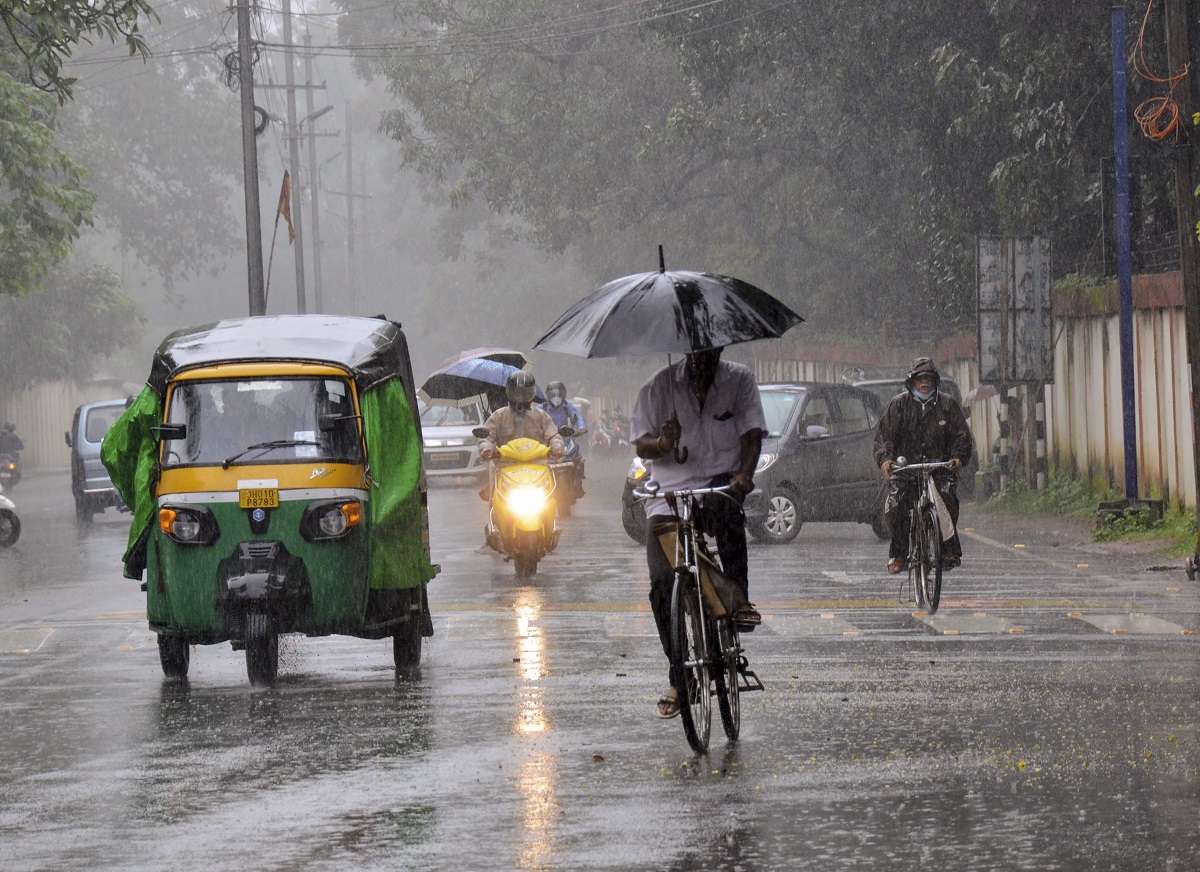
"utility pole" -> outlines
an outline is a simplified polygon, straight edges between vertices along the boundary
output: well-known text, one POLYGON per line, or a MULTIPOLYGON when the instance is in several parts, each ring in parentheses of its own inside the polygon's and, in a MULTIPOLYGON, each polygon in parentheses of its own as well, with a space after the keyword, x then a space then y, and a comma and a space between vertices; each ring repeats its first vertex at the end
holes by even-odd
MULTIPOLYGON (((291 4, 291 0, 282 0, 283 24, 283 37, 285 45, 285 75, 290 173, 294 192, 301 188, 299 149, 299 134, 296 110, 291 4)), ((295 231, 294 251, 297 301, 297 312, 303 315, 306 311, 306 304, 301 197, 292 197, 292 214, 295 231)))
POLYGON ((1138 486, 1132 280, 1131 245, 1131 216, 1128 155, 1129 145, 1127 100, 1126 13, 1124 7, 1114 6, 1112 10, 1113 123, 1115 158, 1115 211, 1114 218, 1117 241, 1117 256, 1120 309, 1119 322, 1125 499, 1132 506, 1138 498, 1138 486))
POLYGON ((351 108, 348 100, 345 109, 347 220, 346 254, 347 262, 347 290, 349 301, 348 310, 352 313, 356 312, 357 303, 355 259, 355 214, 353 178, 353 154, 351 116, 351 108))
MULTIPOLYGON (((1190 73, 1177 89, 1176 98, 1180 113, 1176 145, 1174 149, 1175 167, 1175 181, 1181 261, 1180 266, 1184 303, 1187 347, 1190 370, 1193 458, 1198 507, 1200 511, 1200 249, 1196 235, 1196 226, 1200 211, 1197 207, 1195 161, 1192 116, 1196 103, 1193 99, 1193 83, 1196 73, 1190 73)), ((1168 50, 1168 77, 1190 64, 1190 37, 1188 25, 1187 0, 1166 0, 1165 9, 1168 50)), ((1189 575, 1194 575, 1200 560, 1200 532, 1195 551, 1189 563, 1189 575)))
POLYGON ((314 311, 319 312, 323 310, 323 301, 319 204, 319 177, 317 171, 316 141, 314 116, 315 110, 313 97, 311 35, 306 32, 305 41, 305 85, 308 126, 309 170, 309 187, 312 197, 312 239, 313 261, 314 311))
POLYGON ((265 315, 265 299, 256 133, 253 70, 249 0, 237 0, 238 40, 238 64, 241 114, 248 279, 249 315, 265 315))

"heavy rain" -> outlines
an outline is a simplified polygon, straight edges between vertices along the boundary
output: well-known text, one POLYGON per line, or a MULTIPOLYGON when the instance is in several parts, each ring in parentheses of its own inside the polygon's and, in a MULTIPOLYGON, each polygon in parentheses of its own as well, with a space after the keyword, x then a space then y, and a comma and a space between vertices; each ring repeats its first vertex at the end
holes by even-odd
POLYGON ((1200 0, 831 0, 0 0, 0 869, 718 869, 1191 870, 1200 868, 1200 393, 1200 77, 1200 0))

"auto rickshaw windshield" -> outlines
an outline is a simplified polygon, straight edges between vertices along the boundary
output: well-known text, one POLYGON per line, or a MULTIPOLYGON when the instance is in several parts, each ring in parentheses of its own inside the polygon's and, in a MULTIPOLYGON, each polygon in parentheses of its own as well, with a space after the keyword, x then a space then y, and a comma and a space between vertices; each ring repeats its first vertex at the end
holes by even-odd
POLYGON ((274 463, 324 461, 362 463, 360 431, 347 379, 325 378, 271 378, 177 381, 171 394, 168 423, 186 425, 186 438, 165 443, 162 466, 197 465, 217 465, 245 451, 236 463, 274 463), (270 442, 293 443, 264 448, 247 451, 251 446, 270 442))

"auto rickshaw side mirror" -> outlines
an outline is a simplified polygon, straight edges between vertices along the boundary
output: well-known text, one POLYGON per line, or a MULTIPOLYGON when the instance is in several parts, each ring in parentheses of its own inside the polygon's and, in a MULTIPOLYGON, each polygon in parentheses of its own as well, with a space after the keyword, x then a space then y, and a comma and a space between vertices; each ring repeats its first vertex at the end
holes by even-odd
POLYGON ((565 425, 558 429, 558 434, 564 438, 572 438, 577 435, 577 431, 572 427, 565 425))
POLYGON ((183 440, 187 438, 187 428, 186 424, 164 424, 151 427, 151 431, 155 434, 160 441, 170 441, 183 440))
POLYGON ((477 427, 472 429, 472 435, 478 439, 486 439, 490 438, 490 431, 485 427, 477 427))

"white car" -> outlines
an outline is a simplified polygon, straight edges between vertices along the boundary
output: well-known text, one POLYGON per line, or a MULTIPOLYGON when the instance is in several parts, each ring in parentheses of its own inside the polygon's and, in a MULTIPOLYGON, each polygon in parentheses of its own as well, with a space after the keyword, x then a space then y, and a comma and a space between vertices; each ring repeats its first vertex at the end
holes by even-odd
POLYGON ((478 439, 471 433, 473 429, 482 425, 486 419, 486 412, 482 402, 462 407, 449 405, 429 405, 419 402, 424 450, 424 467, 428 477, 468 476, 482 478, 487 475, 488 464, 479 457, 478 439))

